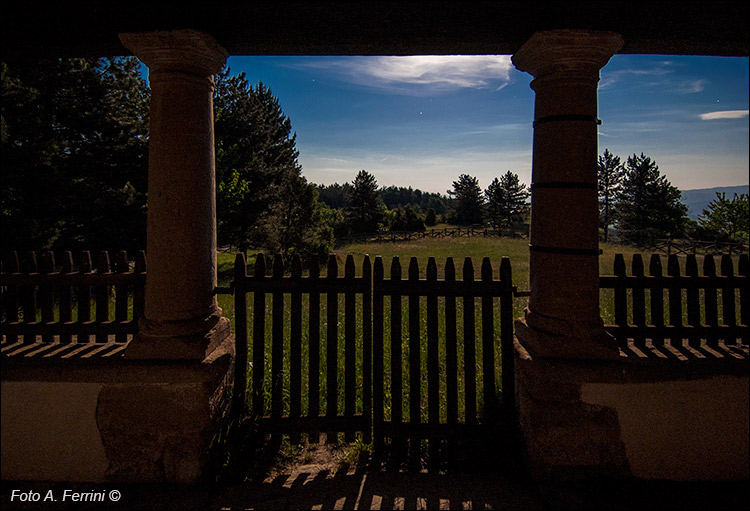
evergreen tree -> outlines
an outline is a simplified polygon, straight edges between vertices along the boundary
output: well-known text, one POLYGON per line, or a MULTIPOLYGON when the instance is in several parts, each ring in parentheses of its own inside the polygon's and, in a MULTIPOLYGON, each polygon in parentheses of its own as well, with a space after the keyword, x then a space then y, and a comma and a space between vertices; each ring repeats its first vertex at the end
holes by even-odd
POLYGON ((646 244, 658 238, 682 236, 687 215, 688 207, 680 201, 681 193, 676 187, 672 186, 665 176, 661 175, 655 162, 642 154, 638 156, 634 154, 625 162, 625 173, 618 201, 618 229, 623 240, 639 245, 646 244))
POLYGON ((362 169, 357 175, 346 198, 346 207, 344 213, 345 218, 352 233, 368 233, 377 231, 385 219, 385 207, 378 191, 377 182, 374 176, 362 169))
POLYGON ((727 199, 725 193, 716 193, 717 197, 704 209, 697 221, 703 233, 703 237, 721 241, 748 241, 750 230, 750 202, 747 194, 735 194, 732 200, 727 199))
POLYGON ((614 155, 607 148, 602 156, 600 156, 598 162, 598 186, 599 202, 600 224, 604 231, 604 241, 608 240, 609 227, 614 224, 615 206, 621 186, 624 175, 624 167, 621 162, 620 157, 614 155))
POLYGON ((146 216, 148 117, 150 92, 140 73, 140 63, 134 57, 97 59, 69 58, 49 59, 10 66, 2 63, 2 144, 3 166, 1 177, 0 214, 4 249, 30 250, 139 249, 145 246, 146 216))
POLYGON ((521 183, 517 174, 508 171, 505 175, 494 179, 485 191, 485 195, 487 202, 487 214, 488 220, 495 230, 502 230, 505 226, 511 234, 515 234, 515 222, 522 217, 526 210, 526 202, 530 195, 525 184, 521 183))
POLYGON ((483 214, 482 216, 483 198, 482 191, 476 178, 467 174, 461 174, 458 179, 452 183, 453 188, 447 192, 455 201, 453 212, 453 221, 460 225, 469 225, 482 223, 483 214))
POLYGON ((218 235, 219 244, 230 244, 245 252, 251 246, 289 254, 293 247, 318 237, 308 232, 315 227, 309 223, 317 207, 317 196, 312 185, 302 177, 296 146, 296 134, 292 132, 291 121, 283 112, 278 100, 262 82, 252 87, 243 72, 231 77, 228 67, 215 78, 214 108, 215 124, 218 235))
POLYGON ((336 209, 341 209, 345 207, 347 194, 351 191, 351 183, 345 183, 342 185, 335 183, 331 185, 317 185, 319 197, 319 201, 325 203, 328 207, 336 209))

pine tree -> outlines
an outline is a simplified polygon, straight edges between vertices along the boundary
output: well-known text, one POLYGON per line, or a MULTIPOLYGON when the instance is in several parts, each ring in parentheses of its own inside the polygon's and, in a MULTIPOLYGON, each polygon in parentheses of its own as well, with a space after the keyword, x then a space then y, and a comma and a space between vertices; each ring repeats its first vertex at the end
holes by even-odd
POLYGON ((432 226, 436 225, 437 221, 437 218, 436 214, 435 209, 431 208, 429 208, 426 213, 424 222, 426 226, 432 226))
POLYGON ((390 231, 417 231, 421 232, 426 230, 425 226, 426 222, 418 208, 410 204, 408 204, 402 207, 399 207, 393 210, 394 216, 391 222, 390 231))
POLYGON ((374 176, 362 169, 353 181, 346 197, 346 204, 344 215, 351 233, 368 233, 377 231, 385 219, 385 207, 378 191, 377 182, 374 176))
POLYGON ((615 207, 624 175, 624 167, 621 162, 620 157, 613 155, 607 148, 602 156, 600 156, 598 162, 598 184, 600 225, 603 229, 604 233, 604 242, 608 241, 609 228, 614 224, 615 207))
POLYGON ((648 157, 634 155, 625 162, 625 173, 618 202, 618 229, 623 240, 639 245, 647 244, 658 238, 682 236, 687 216, 688 207, 680 201, 681 192, 668 181, 666 177, 660 174, 658 165, 648 157))
POLYGON ((495 230, 502 230, 505 226, 513 236, 515 232, 515 221, 523 216, 526 210, 526 202, 530 195, 525 184, 521 183, 517 174, 508 171, 505 175, 494 179, 485 191, 487 203, 486 211, 488 220, 495 230))
POLYGON ((470 225, 482 223, 483 216, 482 212, 483 202, 483 198, 482 191, 476 178, 467 174, 461 174, 458 179, 452 183, 453 188, 447 192, 455 201, 453 212, 453 218, 454 222, 460 225, 470 225))

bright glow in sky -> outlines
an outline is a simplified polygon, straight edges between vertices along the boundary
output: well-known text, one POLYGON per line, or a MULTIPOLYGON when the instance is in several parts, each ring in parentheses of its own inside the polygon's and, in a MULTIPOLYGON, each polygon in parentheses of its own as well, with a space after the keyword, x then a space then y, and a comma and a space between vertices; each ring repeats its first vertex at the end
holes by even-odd
MULTIPOLYGON (((526 184, 531 182, 534 92, 529 87, 532 77, 515 69, 508 56, 433 56, 389 57, 385 56, 285 57, 255 57, 231 57, 228 62, 233 75, 243 70, 252 84, 260 80, 271 88, 296 132, 303 174, 312 182, 324 184, 351 182, 361 168, 373 174, 381 186, 398 185, 445 193, 460 173, 475 175, 483 188, 510 169, 526 184)), ((748 88, 748 58, 616 55, 601 72, 599 94, 599 116, 602 120, 599 136, 599 155, 607 148, 624 159, 635 153, 652 157, 672 184, 683 190, 748 184, 748 88)))

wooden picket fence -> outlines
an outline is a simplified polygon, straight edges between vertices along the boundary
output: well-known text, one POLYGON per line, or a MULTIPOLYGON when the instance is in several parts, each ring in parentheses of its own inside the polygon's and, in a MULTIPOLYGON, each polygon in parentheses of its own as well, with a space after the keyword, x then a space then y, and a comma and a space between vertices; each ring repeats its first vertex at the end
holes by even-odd
MULTIPOLYGON (((409 447, 415 460, 422 441, 429 438, 430 459, 436 460, 442 442, 467 432, 465 428, 486 424, 497 418, 499 402, 498 373, 502 371, 502 406, 513 407, 513 356, 499 357, 496 332, 501 332, 500 349, 512 354, 512 285, 510 261, 506 258, 501 261, 499 279, 494 276, 489 257, 482 261, 481 280, 475 281, 472 259, 464 260, 463 280, 457 280, 453 259, 447 258, 444 279, 438 279, 436 259, 430 258, 423 279, 416 258, 410 259, 407 278, 402 278, 402 268, 398 256, 391 261, 389 278, 385 278, 383 259, 365 257, 357 274, 353 257, 347 256, 342 277, 335 256, 329 257, 326 276, 321 276, 319 267, 314 262, 307 276, 303 276, 300 258, 293 258, 290 275, 285 275, 282 257, 275 256, 270 276, 264 255, 258 255, 252 275, 248 274, 243 254, 236 258, 234 283, 238 382, 247 382, 246 368, 251 365, 250 412, 264 433, 310 433, 314 442, 318 432, 344 432, 349 440, 359 431, 366 442, 373 441, 376 454, 383 451, 386 439, 409 447), (339 346, 339 327, 343 322, 343 346, 339 346), (252 305, 248 323, 248 293, 252 293, 252 305), (321 409, 321 397, 325 395, 325 410, 321 409), (457 322, 457 308, 462 322, 457 322), (339 312, 341 298, 343 315, 339 312)), ((241 383, 237 388, 235 404, 244 411, 246 398, 241 383)))
POLYGON ((657 347, 680 348, 686 341, 693 349, 704 345, 714 349, 719 343, 747 345, 750 338, 750 294, 748 288, 748 254, 742 254, 738 259, 738 274, 735 274, 732 256, 727 254, 720 257, 720 273, 718 274, 714 256, 704 256, 701 276, 695 254, 689 254, 685 259, 684 275, 680 267, 680 258, 675 254, 668 256, 665 276, 660 255, 654 253, 649 260, 649 274, 645 275, 643 258, 638 253, 632 259, 631 274, 627 276, 625 258, 619 253, 615 259, 614 276, 600 276, 600 288, 614 290, 615 324, 605 326, 619 341, 622 349, 630 347, 657 347))
MULTIPOLYGON (((369 408, 354 409, 359 394, 362 403, 371 402, 364 390, 369 388, 370 362, 364 358, 370 352, 368 330, 362 326, 370 321, 364 316, 357 325, 355 298, 371 291, 366 276, 355 276, 353 259, 348 259, 343 277, 339 276, 336 258, 330 257, 326 277, 321 277, 319 265, 312 264, 308 276, 303 276, 301 260, 296 256, 292 262, 290 276, 284 276, 284 264, 280 255, 275 256, 269 276, 264 255, 258 254, 253 275, 248 275, 244 254, 237 254, 233 286, 235 301, 235 321, 237 382, 247 382, 246 367, 251 366, 251 415, 256 417, 264 430, 278 432, 311 432, 366 431, 370 413, 369 408), (345 293, 345 376, 343 413, 339 406, 339 293, 345 293), (302 413, 303 294, 307 296, 306 305, 307 328, 305 333, 308 374, 307 413, 302 413), (252 293, 252 324, 248 325, 247 293, 252 293), (326 322, 325 351, 321 351, 321 318, 326 322), (266 323, 267 295, 270 295, 270 330, 266 323), (325 380, 321 383, 321 356, 325 357, 325 380), (321 393, 324 387, 326 394, 325 410, 321 410, 321 393), (356 346, 355 336, 358 331, 364 334, 360 346, 356 346), (252 349, 248 357, 248 340, 249 328, 252 332, 252 349), (325 298, 325 315, 321 317, 321 297, 325 298), (358 360, 362 383, 356 382, 358 360), (289 354, 288 367, 284 365, 285 351, 289 354), (288 388, 284 387, 284 373, 288 374, 288 388)), ((239 383, 234 403, 244 410, 246 389, 239 383)), ((367 259, 362 271, 370 267, 367 259)))
POLYGON ((20 260, 17 252, 11 252, 4 261, 0 277, 2 316, 0 331, 6 346, 21 341, 27 344, 38 342, 47 343, 105 343, 109 342, 124 343, 137 331, 139 318, 143 315, 146 262, 144 251, 137 253, 132 269, 125 250, 114 255, 114 265, 107 251, 100 252, 94 266, 90 252, 83 251, 76 265, 71 252, 65 252, 58 265, 53 252, 45 252, 39 256, 33 251, 20 260))

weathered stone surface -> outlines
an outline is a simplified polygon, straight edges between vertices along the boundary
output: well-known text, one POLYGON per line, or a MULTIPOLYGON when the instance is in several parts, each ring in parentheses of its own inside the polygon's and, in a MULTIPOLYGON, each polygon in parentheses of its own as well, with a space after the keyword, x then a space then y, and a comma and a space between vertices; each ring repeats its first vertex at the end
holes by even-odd
POLYGON ((596 381, 618 373, 609 368, 597 371, 593 364, 607 366, 606 362, 579 363, 563 360, 535 358, 516 341, 515 360, 517 384, 517 405, 520 428, 524 436, 529 465, 537 478, 576 478, 594 474, 623 476, 628 474, 627 461, 620 436, 618 416, 615 411, 604 406, 595 406, 581 401, 580 391, 582 383, 590 379, 596 381))
POLYGON ((570 479, 607 476, 686 480, 737 479, 748 478, 748 361, 727 360, 724 364, 699 361, 682 362, 675 359, 670 365, 656 359, 652 365, 641 361, 634 363, 624 356, 619 361, 554 359, 536 356, 515 339, 515 362, 517 386, 517 412, 531 471, 539 479, 570 479))
POLYGON ((124 481, 194 483, 201 477, 211 454, 219 429, 228 414, 231 370, 220 361, 226 372, 218 377, 207 371, 205 380, 176 383, 141 383, 137 381, 105 385, 101 392, 97 409, 97 422, 109 462, 107 480, 124 481))
POLYGON ((618 418, 616 413, 607 407, 587 405, 581 402, 575 403, 553 404, 548 401, 537 401, 521 390, 520 396, 522 412, 518 418, 526 440, 528 454, 532 469, 539 478, 574 478, 584 475, 626 475, 628 471, 624 448, 620 439, 618 418))
POLYGON ((584 402, 617 410, 623 444, 633 473, 636 477, 650 479, 701 480, 746 479, 750 476, 748 459, 750 431, 749 402, 750 387, 747 376, 726 375, 703 378, 690 381, 670 381, 635 383, 585 383, 581 389, 581 398, 584 402))

